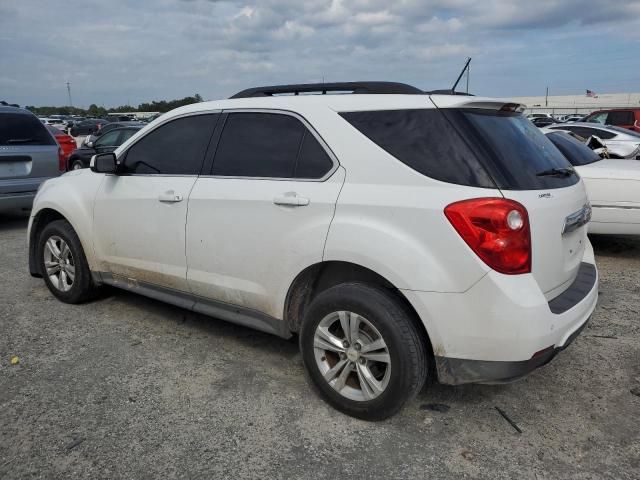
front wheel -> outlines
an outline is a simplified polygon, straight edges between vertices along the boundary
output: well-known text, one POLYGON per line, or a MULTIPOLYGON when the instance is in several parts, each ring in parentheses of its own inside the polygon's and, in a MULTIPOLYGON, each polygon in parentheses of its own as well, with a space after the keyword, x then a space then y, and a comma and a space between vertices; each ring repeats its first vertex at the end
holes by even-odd
POLYGON ((64 220, 56 220, 46 225, 43 229, 38 238, 37 254, 40 262, 40 270, 47 286, 53 295, 65 303, 81 303, 91 298, 95 290, 88 264, 78 236, 69 223, 64 220))
POLYGON ((346 414, 366 420, 382 420, 398 412, 406 402, 415 396, 426 380, 428 368, 428 357, 425 338, 420 334, 409 311, 393 294, 385 289, 361 283, 350 283, 336 286, 320 293, 309 306, 300 332, 300 346, 305 367, 313 384, 330 404, 346 414))
POLYGON ((76 160, 72 160, 70 169, 72 170, 76 170, 85 168, 85 167, 82 161, 78 159, 74 159, 76 160))

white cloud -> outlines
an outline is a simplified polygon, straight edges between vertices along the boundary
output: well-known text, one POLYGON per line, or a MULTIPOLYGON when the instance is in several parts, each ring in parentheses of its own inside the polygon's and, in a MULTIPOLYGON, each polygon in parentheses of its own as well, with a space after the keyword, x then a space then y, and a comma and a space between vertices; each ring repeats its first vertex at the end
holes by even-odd
POLYGON ((77 103, 114 105, 185 96, 199 91, 206 99, 226 96, 249 86, 274 83, 317 81, 324 76, 327 81, 367 79, 405 81, 427 89, 450 85, 468 55, 472 55, 472 90, 485 94, 528 94, 548 86, 577 91, 589 88, 601 91, 637 88, 639 65, 640 0, 484 0, 313 0, 149 0, 100 2, 89 8, 81 0, 65 0, 63 9, 56 3, 33 0, 3 0, 0 7, 0 62, 2 97, 23 104, 65 103, 67 80, 71 81, 77 103), (615 83, 606 72, 616 70, 615 83))

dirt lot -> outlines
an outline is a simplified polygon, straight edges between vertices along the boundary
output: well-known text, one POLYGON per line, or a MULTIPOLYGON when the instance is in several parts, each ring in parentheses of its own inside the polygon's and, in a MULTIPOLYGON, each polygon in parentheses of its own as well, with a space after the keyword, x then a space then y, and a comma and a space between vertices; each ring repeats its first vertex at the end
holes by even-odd
POLYGON ((593 238, 602 281, 599 305, 589 325, 577 341, 550 364, 518 383, 502 386, 430 387, 393 419, 380 423, 367 423, 346 417, 324 404, 306 384, 296 344, 120 291, 111 291, 98 301, 77 307, 56 302, 42 282, 27 275, 25 217, 0 216, 0 478, 361 478, 407 478, 640 479, 640 240, 593 238), (522 430, 520 434, 494 408, 502 409, 522 430), (18 365, 10 365, 13 355, 20 357, 18 365))

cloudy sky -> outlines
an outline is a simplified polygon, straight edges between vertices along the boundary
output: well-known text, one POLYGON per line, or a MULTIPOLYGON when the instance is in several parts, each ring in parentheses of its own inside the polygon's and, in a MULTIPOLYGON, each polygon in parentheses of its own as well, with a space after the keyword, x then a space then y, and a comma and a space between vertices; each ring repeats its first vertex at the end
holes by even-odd
POLYGON ((108 106, 201 94, 206 100, 228 96, 241 89, 256 85, 326 81, 387 80, 407 82, 426 89, 450 87, 468 55, 473 57, 470 81, 472 93, 495 96, 543 95, 547 85, 551 94, 581 94, 587 88, 603 93, 640 92, 640 0, 188 0, 112 0, 92 2, 75 0, 0 0, 0 98, 23 105, 67 104, 66 82, 71 81, 74 105, 87 106, 91 103, 108 106))

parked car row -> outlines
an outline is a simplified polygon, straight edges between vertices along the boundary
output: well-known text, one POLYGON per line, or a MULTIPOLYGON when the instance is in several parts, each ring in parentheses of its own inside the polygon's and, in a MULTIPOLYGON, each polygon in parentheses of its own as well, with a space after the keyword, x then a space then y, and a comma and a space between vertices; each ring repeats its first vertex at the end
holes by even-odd
POLYGON ((597 110, 585 116, 575 115, 565 115, 546 113, 533 113, 526 116, 538 127, 545 127, 557 123, 571 123, 575 122, 598 123, 605 125, 615 126, 633 131, 640 132, 640 108, 618 108, 614 109, 609 109, 597 110))

